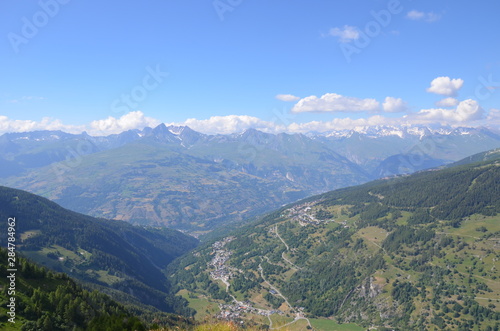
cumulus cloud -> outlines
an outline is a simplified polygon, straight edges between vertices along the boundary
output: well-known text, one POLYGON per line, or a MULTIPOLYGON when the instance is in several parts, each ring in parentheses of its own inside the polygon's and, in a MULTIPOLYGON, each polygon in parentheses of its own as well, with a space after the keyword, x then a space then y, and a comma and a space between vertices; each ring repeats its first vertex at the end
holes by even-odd
POLYGON ((458 105, 459 103, 460 102, 456 99, 451 97, 449 97, 438 101, 435 103, 437 107, 454 107, 458 105))
POLYGON ((426 123, 456 124, 465 123, 482 119, 484 115, 484 111, 476 101, 471 99, 469 99, 459 103, 455 109, 443 109, 439 108, 433 109, 424 109, 414 114, 408 115, 406 118, 412 122, 421 124, 426 123))
POLYGON ((359 98, 343 96, 335 93, 327 93, 319 98, 316 96, 309 96, 298 101, 291 110, 293 113, 310 112, 376 112, 380 110, 380 103, 374 99, 359 99, 359 98))
POLYGON ((341 28, 337 27, 333 28, 330 29, 328 35, 330 36, 337 37, 339 42, 344 43, 346 43, 351 42, 360 38, 360 31, 357 27, 353 26, 345 25, 341 28))
MULTIPOLYGON (((313 131, 318 132, 325 132, 339 130, 349 130, 364 127, 387 125, 405 125, 432 124, 439 123, 443 125, 457 126, 479 124, 477 121, 484 118, 484 111, 475 100, 470 100, 461 101, 455 109, 425 109, 418 112, 399 117, 387 117, 380 115, 376 115, 366 118, 355 119, 347 118, 337 118, 330 121, 313 121, 305 123, 292 123, 287 128, 287 132, 298 133, 304 133, 313 131)), ((500 123, 500 110, 492 109, 487 119, 491 120, 491 122, 500 123)))
POLYGON ((226 116, 214 116, 204 120, 201 120, 193 118, 189 119, 182 123, 178 123, 177 125, 186 125, 196 131, 208 134, 227 134, 241 132, 251 128, 270 133, 282 132, 286 130, 286 127, 278 125, 272 122, 265 121, 258 118, 246 115, 230 115, 226 116))
MULTIPOLYGON (((500 125, 500 109, 491 109, 487 115, 477 101, 469 99, 458 103, 455 108, 449 109, 439 108, 425 109, 399 117, 387 117, 379 114, 364 118, 338 118, 328 121, 313 121, 304 123, 290 122, 285 123, 281 122, 266 121, 256 117, 245 115, 213 116, 207 119, 198 119, 192 118, 180 123, 169 123, 176 125, 186 125, 199 132, 207 134, 222 134, 239 133, 251 128, 270 133, 288 132, 292 133, 323 132, 338 130, 346 130, 372 126, 389 125, 403 125, 434 124, 438 123, 443 125, 460 126, 496 125, 500 125)), ((97 136, 107 135, 133 129, 142 129, 147 126, 156 127, 161 121, 145 116, 140 110, 126 114, 117 119, 113 117, 92 122, 86 125, 67 125, 56 119, 44 118, 40 121, 22 120, 14 120, 4 116, 0 116, 0 133, 11 132, 22 132, 40 130, 59 130, 71 133, 80 133, 86 130, 90 135, 97 136)), ((387 113, 407 110, 406 104, 399 98, 387 97, 381 108, 387 113)))
POLYGON ((404 112, 408 110, 408 106, 407 105, 401 98, 387 97, 386 97, 384 102, 382 105, 384 112, 396 113, 399 112, 404 112))
POLYGON ((441 17, 442 16, 433 12, 425 12, 416 10, 412 10, 407 13, 406 17, 411 20, 420 21, 425 21, 430 23, 433 22, 438 21, 441 17))
POLYGON ((427 88, 427 92, 448 96, 456 96, 458 91, 462 88, 464 81, 461 79, 450 79, 450 77, 436 77, 431 83, 431 87, 427 88))
POLYGON ((6 116, 0 116, 0 133, 15 132, 24 132, 42 130, 59 130, 71 133, 79 133, 84 130, 84 126, 67 125, 63 124, 60 120, 47 117, 43 118, 41 121, 25 120, 16 120, 10 119, 6 116))
POLYGON ((114 134, 133 129, 142 129, 147 126, 153 127, 158 125, 161 121, 147 117, 140 111, 135 111, 124 115, 117 119, 111 116, 106 119, 93 121, 87 125, 72 125, 64 124, 61 120, 45 117, 41 121, 25 120, 18 120, 10 119, 6 116, 0 116, 0 134, 10 132, 25 132, 41 130, 60 130, 69 133, 77 134, 86 131, 91 135, 96 136, 114 134))
POLYGON ((290 102, 296 101, 300 99, 301 98, 290 94, 279 94, 275 96, 275 98, 281 101, 290 102))
POLYGON ((126 114, 118 118, 110 116, 106 119, 93 121, 90 124, 90 130, 89 134, 94 135, 101 135, 114 134, 133 129, 141 129, 148 126, 153 127, 159 125, 161 122, 155 119, 148 117, 144 116, 143 112, 139 111, 134 111, 126 114))

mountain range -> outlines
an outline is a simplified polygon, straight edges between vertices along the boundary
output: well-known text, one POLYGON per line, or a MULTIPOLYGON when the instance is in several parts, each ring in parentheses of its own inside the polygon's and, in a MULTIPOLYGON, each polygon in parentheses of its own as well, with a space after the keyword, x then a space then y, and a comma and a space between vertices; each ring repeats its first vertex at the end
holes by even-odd
POLYGON ((251 129, 240 134, 220 135, 208 135, 193 131, 189 127, 167 126, 163 124, 153 128, 127 131, 119 134, 95 138, 84 133, 75 135, 57 131, 46 131, 4 134, 0 138, 0 184, 26 190, 44 196, 70 209, 97 217, 124 220, 137 224, 165 225, 195 234, 202 234, 222 225, 237 222, 311 195, 366 182, 378 178, 413 172, 454 162, 474 153, 500 147, 500 136, 485 128, 375 127, 319 134, 270 134, 251 129))
MULTIPOLYGON (((362 330, 368 328, 402 330, 454 329, 459 330, 494 330, 500 326, 500 292, 498 271, 500 224, 498 214, 500 210, 500 153, 497 149, 470 156, 446 167, 378 180, 309 197, 248 221, 235 230, 226 229, 224 236, 207 240, 197 249, 198 241, 189 236, 163 227, 135 226, 123 221, 94 218, 68 210, 47 199, 16 189, 0 187, 0 219, 16 218, 16 252, 56 271, 61 271, 79 280, 85 287, 106 293, 126 307, 119 306, 107 297, 83 291, 68 279, 43 270, 23 259, 19 261, 22 300, 28 308, 20 310, 20 316, 33 326, 68 323, 76 327, 104 322, 115 324, 123 323, 122 328, 140 328, 141 323, 129 313, 139 314, 143 322, 192 323, 164 312, 181 314, 201 320, 213 315, 258 328, 287 326, 290 330, 313 328, 319 331, 334 330, 362 330), (106 309, 112 309, 108 315, 81 319, 86 303, 102 302, 106 309), (58 319, 50 320, 50 312, 36 310, 45 292, 48 297, 43 307, 53 306, 58 319), (75 297, 65 306, 55 299, 69 293, 75 297), (53 287, 40 288, 40 279, 53 287)), ((6 246, 6 238, 0 238, 0 246, 6 246)))

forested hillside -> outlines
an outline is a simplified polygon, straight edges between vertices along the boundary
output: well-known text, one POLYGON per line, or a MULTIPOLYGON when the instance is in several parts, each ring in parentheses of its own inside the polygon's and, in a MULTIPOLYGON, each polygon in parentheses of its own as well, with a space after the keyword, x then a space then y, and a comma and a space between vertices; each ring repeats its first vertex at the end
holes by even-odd
MULTIPOLYGON (((340 323, 355 323, 363 327, 387 328, 401 330, 498 330, 500 326, 500 275, 498 263, 500 252, 500 162, 493 160, 373 182, 316 196, 285 207, 240 230, 206 245, 171 265, 171 272, 180 289, 187 289, 186 297, 197 303, 206 296, 205 307, 217 306, 213 313, 235 320, 256 321, 266 325, 306 323, 320 330, 327 324, 333 330, 340 323)), ((198 315, 204 312, 198 308, 198 315)))
MULTIPOLYGON (((0 263, 0 299, 2 303, 0 307, 0 329, 15 330, 93 330, 97 331, 106 330, 146 330, 145 325, 122 306, 103 294, 96 291, 91 292, 83 289, 67 276, 60 273, 55 273, 28 261, 23 258, 17 258, 16 264, 17 268, 14 291, 11 288, 10 281, 5 263, 0 263), (11 302, 10 298, 15 298, 13 309, 8 308, 6 304, 11 302)), ((6 249, 0 247, 0 257, 1 261, 7 261, 8 253, 6 249)))
MULTIPOLYGON (((170 290, 171 285, 164 275, 162 270, 174 259, 197 245, 197 240, 180 232, 163 228, 149 228, 133 226, 125 222, 97 219, 67 210, 48 200, 23 191, 0 187, 0 218, 6 221, 1 225, 2 233, 7 233, 7 220, 10 216, 16 220, 15 232, 18 252, 54 270, 64 272, 86 283, 95 288, 108 293, 118 300, 139 309, 146 311, 158 311, 182 313, 187 315, 191 312, 185 309, 183 299, 173 295, 170 290)), ((7 237, 3 236, 0 240, 1 246, 6 246, 7 237)))
POLYGON ((468 164, 476 162, 482 162, 492 160, 498 160, 500 157, 500 150, 498 147, 497 149, 491 150, 484 152, 475 154, 456 162, 449 165, 450 167, 452 166, 468 164))

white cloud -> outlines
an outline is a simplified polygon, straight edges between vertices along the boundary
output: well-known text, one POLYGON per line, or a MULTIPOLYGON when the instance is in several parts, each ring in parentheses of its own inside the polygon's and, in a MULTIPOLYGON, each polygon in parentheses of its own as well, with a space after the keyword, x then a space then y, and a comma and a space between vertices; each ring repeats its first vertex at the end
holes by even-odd
POLYGON ((401 98, 387 97, 386 97, 384 102, 382 106, 384 112, 395 113, 400 112, 404 112, 408 110, 408 107, 406 103, 401 98))
POLYGON ((487 117, 486 118, 487 124, 492 125, 500 125, 500 109, 495 109, 491 108, 489 112, 487 117))
POLYGON ((413 11, 408 12, 406 17, 413 20, 419 20, 424 18, 425 17, 425 13, 420 11, 415 10, 411 10, 413 11))
POLYGON ((405 116, 405 118, 415 124, 438 123, 450 125, 457 124, 465 124, 482 119, 484 115, 484 111, 475 100, 469 99, 459 103, 455 109, 443 109, 439 108, 435 109, 425 109, 421 110, 417 113, 405 116))
POLYGON ((354 26, 344 25, 344 27, 342 28, 334 27, 336 28, 331 28, 328 34, 328 35, 333 36, 338 38, 339 42, 343 43, 347 43, 356 40, 360 38, 360 32, 358 28, 354 26))
POLYGON ((467 100, 460 102, 455 112, 455 117, 457 121, 462 122, 473 121, 478 120, 482 118, 484 114, 484 110, 480 106, 477 101, 471 99, 467 99, 467 100))
MULTIPOLYGON (((93 136, 101 136, 119 133, 133 129, 142 129, 147 126, 151 127, 155 127, 162 122, 153 118, 147 117, 140 111, 135 111, 124 115, 119 118, 109 117, 105 119, 92 121, 90 124, 77 126, 63 124, 60 120, 48 118, 44 118, 40 121, 24 120, 12 120, 5 116, 0 116, 0 134, 8 132, 25 132, 39 130, 60 130, 65 132, 77 134, 86 131, 93 136)), ((285 125, 278 125, 272 122, 265 121, 255 117, 244 115, 230 115, 228 116, 215 116, 205 120, 189 119, 182 123, 170 123, 177 125, 186 125, 199 132, 210 134, 226 134, 238 132, 242 132, 250 128, 254 128, 266 132, 274 133, 287 131, 285 125)))
POLYGON ((278 125, 272 122, 265 121, 258 118, 246 115, 230 115, 226 116, 214 116, 204 120, 201 120, 193 118, 189 119, 182 123, 178 123, 175 125, 186 125, 196 131, 208 134, 225 134, 242 132, 250 128, 253 128, 262 131, 271 133, 282 132, 286 130, 286 127, 278 125))
POLYGON ((290 102, 296 101, 300 99, 301 98, 290 94, 279 94, 275 96, 275 98, 281 101, 290 102))
POLYGON ((16 99, 12 99, 7 101, 9 103, 18 103, 26 101, 38 101, 47 99, 45 97, 33 96, 23 96, 21 97, 16 99))
MULTIPOLYGON (((387 117, 380 115, 375 115, 365 118, 352 119, 350 118, 336 118, 330 121, 314 121, 303 123, 298 123, 294 122, 286 126, 262 120, 255 117, 243 115, 215 116, 205 120, 189 119, 182 123, 176 123, 176 125, 186 125, 190 127, 194 130, 208 134, 226 134, 244 131, 251 128, 270 133, 287 132, 291 133, 324 132, 338 130, 354 129, 358 127, 364 127, 386 125, 402 125, 423 124, 440 123, 443 125, 459 126, 457 125, 473 125, 478 120, 484 118, 484 112, 477 102, 469 99, 461 102, 455 109, 427 109, 407 115, 399 117, 387 117)), ((396 109, 403 109, 403 104, 406 110, 406 104, 400 99, 389 97, 385 99, 396 109)), ((500 120, 500 111, 496 111, 496 119, 500 120)))
POLYGON ((433 12, 424 12, 416 10, 412 10, 407 13, 406 17, 409 19, 413 20, 418 21, 422 20, 430 23, 433 22, 438 21, 441 17, 442 16, 433 12))
POLYGON ((40 130, 60 130, 65 132, 77 134, 86 131, 91 135, 98 136, 120 133, 127 130, 134 129, 141 129, 147 126, 157 126, 161 122, 155 119, 147 117, 140 111, 135 111, 124 115, 117 119, 113 117, 109 117, 106 119, 94 121, 87 125, 72 125, 64 124, 61 120, 44 117, 41 121, 25 120, 14 120, 4 116, 0 116, 0 134, 11 132, 24 132, 40 130))
MULTIPOLYGON (((357 128, 364 127, 387 125, 407 125, 430 124, 439 123, 443 125, 458 126, 466 125, 471 126, 482 124, 479 122, 475 122, 484 118, 484 112, 477 102, 469 99, 461 102, 455 109, 427 109, 414 113, 400 117, 387 117, 380 115, 376 115, 366 118, 355 119, 347 118, 336 118, 330 121, 315 121, 304 123, 293 123, 288 126, 287 131, 294 133, 304 133, 313 131, 320 132, 325 132, 337 130, 349 130, 357 128)), ((500 110, 492 109, 487 119, 491 119, 495 123, 500 123, 500 110)))
POLYGON ((343 96, 335 93, 327 93, 319 98, 316 96, 309 96, 298 101, 291 110, 293 113, 308 112, 376 112, 380 110, 380 103, 374 99, 359 99, 359 98, 343 96))
POLYGON ((461 79, 450 79, 450 77, 436 77, 431 83, 431 87, 427 88, 427 92, 448 96, 456 96, 458 91, 462 88, 464 81, 461 79))
POLYGON ((124 131, 135 129, 142 129, 147 126, 154 127, 160 124, 161 122, 155 119, 148 117, 144 116, 143 112, 139 111, 134 111, 126 114, 117 119, 111 116, 106 119, 93 121, 90 124, 89 134, 94 135, 104 135, 120 133, 124 131))
POLYGON ((287 131, 293 133, 321 132, 325 132, 337 130, 348 130, 353 129, 357 127, 361 127, 383 125, 390 125, 397 124, 397 119, 388 118, 380 115, 376 115, 368 118, 353 119, 349 118, 336 118, 330 121, 313 121, 305 123, 293 123, 288 126, 287 131))
MULTIPOLYGON (((287 125, 263 120, 256 117, 244 115, 215 116, 202 120, 192 118, 180 123, 170 123, 177 125, 186 125, 199 132, 207 134, 222 134, 239 133, 251 128, 270 133, 288 132, 293 133, 302 133, 314 131, 319 132, 352 129, 363 127, 386 125, 399 125, 438 124, 454 126, 500 125, 500 109, 491 109, 486 117, 484 111, 475 100, 470 99, 461 102, 453 109, 436 108, 432 109, 425 109, 399 117, 386 117, 379 114, 364 118, 336 118, 330 121, 313 121, 305 123, 292 122, 287 125)), ((40 121, 22 120, 14 120, 4 116, 0 116, 0 134, 8 132, 22 132, 40 130, 59 130, 75 134, 85 131, 94 136, 99 136, 117 133, 132 129, 141 129, 147 126, 156 127, 161 121, 145 116, 140 110, 126 114, 117 119, 112 117, 106 119, 94 121, 86 125, 67 125, 56 119, 44 118, 40 121)), ((384 111, 388 112, 406 109, 405 103, 400 99, 387 97, 383 105, 384 111)))
POLYGON ((78 133, 84 131, 84 126, 67 125, 63 124, 60 120, 47 117, 41 119, 41 121, 25 120, 16 120, 10 119, 6 116, 0 116, 0 133, 15 132, 24 132, 42 130, 60 130, 71 133, 78 133))
POLYGON ((437 101, 435 104, 439 107, 454 107, 458 105, 459 103, 459 101, 457 99, 450 97, 437 101))

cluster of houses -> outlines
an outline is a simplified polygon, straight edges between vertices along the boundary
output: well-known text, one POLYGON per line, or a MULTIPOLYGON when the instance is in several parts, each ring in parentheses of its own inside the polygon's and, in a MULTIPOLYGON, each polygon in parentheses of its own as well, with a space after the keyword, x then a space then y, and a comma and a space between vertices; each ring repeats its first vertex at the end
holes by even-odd
POLYGON ((232 237, 227 237, 220 241, 215 242, 212 246, 213 250, 211 254, 215 255, 209 263, 209 267, 215 268, 215 270, 211 271, 210 274, 212 278, 221 280, 227 284, 232 274, 231 270, 229 268, 226 264, 232 253, 232 252, 224 249, 225 245, 236 238, 231 236, 232 237))
POLYGON ((303 204, 292 207, 288 209, 288 217, 291 217, 295 221, 299 222, 300 226, 315 225, 319 225, 322 221, 317 219, 313 216, 311 211, 313 206, 318 202, 314 201, 312 202, 307 202, 303 204))
POLYGON ((242 317, 242 313, 247 313, 259 315, 264 316, 269 316, 275 314, 284 315, 283 311, 277 310, 268 310, 260 309, 252 307, 250 302, 246 301, 247 302, 238 302, 234 304, 219 304, 220 309, 220 313, 218 315, 219 318, 230 320, 234 320, 242 317))
MULTIPOLYGON (((214 270, 209 273, 211 277, 216 280, 222 280, 229 287, 229 280, 232 275, 231 267, 226 264, 232 254, 232 252, 224 248, 226 244, 227 244, 235 239, 235 237, 227 237, 222 240, 215 242, 212 246, 212 253, 213 257, 207 265, 214 270)), ((238 301, 233 296, 234 302, 231 304, 219 304, 220 312, 217 316, 219 318, 229 320, 237 320, 241 318, 243 313, 258 314, 256 315, 268 316, 274 314, 283 314, 283 312, 276 310, 267 310, 254 308, 249 301, 242 302, 238 301)))

